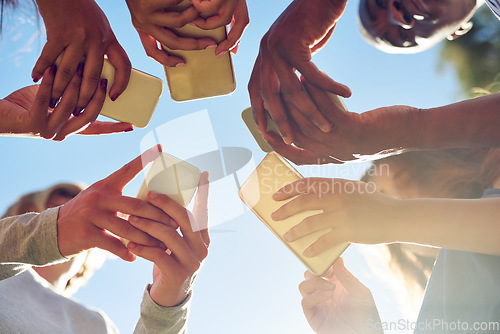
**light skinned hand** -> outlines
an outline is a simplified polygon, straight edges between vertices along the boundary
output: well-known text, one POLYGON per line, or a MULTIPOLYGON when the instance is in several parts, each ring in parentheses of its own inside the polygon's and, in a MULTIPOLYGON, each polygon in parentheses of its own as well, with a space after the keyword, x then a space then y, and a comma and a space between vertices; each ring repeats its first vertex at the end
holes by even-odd
POLYGON ((418 120, 418 108, 399 105, 379 108, 361 113, 346 111, 341 108, 331 100, 327 91, 316 87, 305 80, 303 85, 322 114, 335 126, 327 133, 321 131, 302 113, 294 105, 287 103, 286 107, 293 122, 291 122, 295 137, 294 145, 289 145, 280 137, 271 133, 264 134, 264 138, 275 151, 297 164, 309 164, 338 163, 356 160, 373 160, 403 152, 402 147, 411 149, 407 139, 418 137, 411 131, 418 131, 416 124, 418 120), (408 129, 404 131, 397 131, 400 129, 408 129))
POLYGON ((290 242, 317 231, 328 229, 328 231, 304 251, 304 256, 313 257, 339 244, 346 242, 368 244, 388 243, 397 241, 393 235, 394 225, 397 221, 395 214, 398 201, 377 191, 374 183, 340 179, 322 178, 303 178, 280 189, 273 196, 274 201, 282 201, 296 197, 282 206, 271 215, 274 220, 279 221, 306 211, 319 210, 323 212, 306 218, 286 232, 283 237, 285 241, 290 242))
POLYGON ((118 42, 105 15, 96 3, 92 0, 57 1, 52 0, 37 0, 37 4, 45 25, 47 34, 47 41, 32 71, 33 80, 37 82, 43 75, 47 68, 54 64, 57 58, 64 52, 57 71, 52 92, 50 106, 54 106, 62 95, 76 73, 81 60, 84 59, 83 78, 81 82, 75 109, 75 115, 87 106, 95 93, 99 90, 99 85, 101 81, 101 74, 105 54, 115 69, 114 82, 109 93, 111 100, 115 100, 127 87, 131 71, 131 64, 126 53, 118 42))
POLYGON ((211 47, 216 47, 217 42, 210 38, 199 38, 183 37, 179 36, 174 32, 173 28, 180 28, 197 18, 200 13, 191 5, 181 9, 177 7, 180 1, 176 0, 127 0, 128 7, 131 14, 132 22, 138 33, 147 55, 165 66, 183 66, 185 63, 183 59, 174 55, 170 55, 157 44, 160 43, 173 50, 201 50, 211 47))
POLYGON ((19 89, 0 101, 0 113, 2 117, 2 123, 0 127, 0 133, 8 135, 24 135, 41 137, 61 141, 71 134, 95 135, 130 131, 134 129, 130 123, 118 122, 103 122, 95 120, 101 111, 106 92, 106 79, 101 80, 99 87, 87 106, 84 112, 75 117, 71 115, 76 105, 81 77, 75 74, 60 101, 53 109, 49 107, 56 67, 52 66, 45 73, 41 85, 33 85, 19 89))
POLYGON ((345 268, 342 258, 338 258, 324 275, 316 276, 307 270, 304 275, 305 279, 299 286, 299 290, 302 296, 302 306, 304 314, 311 328, 318 334, 368 334, 383 333, 378 312, 370 290, 365 286, 345 268))
POLYGON ((230 24, 231 27, 226 39, 220 42, 215 49, 215 54, 219 57, 230 51, 235 55, 239 44, 245 30, 249 24, 249 15, 246 0, 192 0, 192 4, 200 14, 196 19, 192 21, 195 25, 205 30, 218 28, 230 24))
POLYGON ((297 70, 311 83, 338 95, 347 97, 351 95, 349 88, 332 80, 318 69, 311 60, 312 54, 325 45, 345 7, 346 0, 296 0, 282 13, 262 39, 257 60, 249 84, 249 90, 254 116, 261 133, 265 133, 264 109, 267 109, 271 117, 277 124, 285 143, 290 144, 294 141, 294 135, 283 104, 284 100, 293 104, 320 129, 324 132, 330 131, 332 124, 324 117, 304 90, 295 72, 297 70))
POLYGON ((187 296, 201 267, 203 260, 207 257, 210 240, 208 232, 208 211, 207 207, 208 195, 208 173, 204 172, 201 176, 192 214, 187 210, 166 195, 148 192, 147 199, 151 204, 162 210, 178 223, 180 231, 155 221, 133 216, 129 218, 131 224, 161 241, 164 245, 154 246, 139 245, 134 242, 129 242, 128 247, 131 252, 154 263, 153 272, 153 281, 150 291, 151 298, 159 305, 169 307, 180 304, 187 296))
POLYGON ((154 160, 162 151, 159 145, 148 150, 106 178, 95 183, 80 193, 60 208, 57 222, 58 244, 61 254, 67 258, 86 250, 97 247, 108 251, 127 261, 134 261, 136 257, 123 244, 119 237, 141 244, 152 246, 157 246, 160 242, 148 234, 134 227, 122 215, 132 215, 156 221, 166 225, 177 227, 170 217, 161 210, 147 202, 139 199, 122 195, 123 188, 150 162, 154 160))

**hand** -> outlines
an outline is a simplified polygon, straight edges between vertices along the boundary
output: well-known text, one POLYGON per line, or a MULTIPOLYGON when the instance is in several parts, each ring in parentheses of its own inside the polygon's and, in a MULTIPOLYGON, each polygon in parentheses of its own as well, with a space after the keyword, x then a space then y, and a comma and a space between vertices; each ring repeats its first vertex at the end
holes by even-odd
POLYGON ((32 76, 35 82, 41 78, 46 69, 50 67, 64 51, 55 79, 51 99, 51 106, 54 106, 72 80, 82 59, 86 59, 83 71, 83 75, 76 105, 76 114, 85 108, 98 88, 100 81, 104 58, 105 54, 115 69, 114 83, 109 93, 110 98, 114 101, 127 87, 131 71, 131 64, 125 52, 117 40, 105 15, 96 3, 92 0, 57 1, 49 0, 37 0, 38 7, 45 24, 47 35, 47 41, 33 69, 32 76))
POLYGON ((311 96, 321 112, 334 126, 332 130, 326 133, 319 130, 307 117, 291 104, 287 103, 287 107, 289 114, 293 120, 291 123, 295 138, 294 142, 295 146, 286 144, 282 138, 271 133, 267 133, 263 136, 274 150, 297 164, 311 164, 334 163, 356 160, 362 161, 379 159, 387 156, 401 153, 412 148, 408 138, 419 138, 416 134, 419 130, 417 125, 420 113, 418 109, 410 106, 393 106, 380 108, 365 112, 360 114, 343 110, 329 98, 329 93, 312 85, 307 82, 303 82, 307 92, 311 96))
POLYGON ((96 247, 109 251, 127 261, 132 261, 136 258, 123 244, 119 237, 149 246, 157 246, 160 242, 148 234, 134 227, 126 219, 120 218, 124 215, 132 215, 156 221, 170 226, 177 227, 170 217, 161 210, 145 201, 135 198, 127 197, 122 195, 123 188, 150 162, 160 154, 161 146, 157 146, 150 149, 106 178, 95 183, 60 208, 57 222, 58 244, 61 254, 67 258, 86 250, 96 247))
POLYGON ((283 237, 286 242, 291 242, 311 233, 327 229, 329 230, 303 252, 304 256, 313 257, 339 244, 347 242, 371 244, 396 242, 393 232, 397 217, 397 200, 376 191, 376 184, 340 179, 318 178, 303 178, 280 189, 272 196, 275 201, 283 201, 297 196, 272 214, 272 219, 278 221, 305 211, 321 210, 323 212, 308 217, 285 233, 283 237))
POLYGON ((312 53, 324 46, 331 35, 337 21, 343 13, 347 1, 343 0, 334 1, 328 0, 296 0, 283 12, 263 38, 260 45, 259 55, 255 64, 249 86, 251 101, 257 123, 261 132, 265 133, 264 108, 264 101, 271 117, 277 124, 280 132, 286 144, 291 144, 294 140, 293 131, 288 121, 282 99, 293 104, 313 122, 322 131, 327 132, 331 129, 331 125, 307 95, 295 73, 296 69, 313 84, 341 96, 347 97, 351 94, 349 88, 332 80, 318 69, 311 61, 312 53))
POLYGON ((154 262, 153 275, 153 283, 150 290, 150 296, 159 306, 170 307, 180 304, 187 296, 203 261, 207 257, 210 241, 208 231, 208 213, 207 209, 208 191, 208 173, 204 172, 201 177, 192 214, 183 207, 165 195, 148 192, 147 197, 148 201, 169 215, 179 224, 182 235, 173 228, 154 221, 130 216, 130 223, 161 241, 167 247, 149 247, 131 242, 127 245, 131 252, 148 260, 154 262))
POLYGON ((183 59, 179 57, 171 55, 158 46, 158 42, 174 50, 201 50, 211 46, 215 47, 217 44, 212 38, 191 38, 178 36, 171 28, 180 28, 197 18, 200 13, 191 5, 183 9, 178 8, 179 0, 127 0, 127 4, 132 18, 132 22, 138 33, 147 55, 165 66, 183 66, 185 63, 183 59))
POLYGON ((86 107, 85 112, 75 117, 71 115, 76 106, 81 76, 75 75, 72 79, 70 84, 65 91, 60 101, 52 110, 49 106, 55 71, 53 66, 46 71, 41 85, 33 85, 19 89, 0 101, 0 114, 3 121, 0 127, 0 133, 6 134, 31 135, 61 141, 71 134, 75 133, 87 135, 92 135, 130 131, 134 128, 130 123, 114 122, 105 122, 95 121, 101 110, 106 95, 106 80, 102 80, 98 89, 86 107))
POLYGON ((307 320, 313 330, 319 334, 337 334, 383 333, 378 312, 370 290, 365 286, 345 268, 342 258, 339 258, 323 276, 318 277, 306 270, 305 279, 298 287, 302 296, 302 307, 307 320))
POLYGON ((203 29, 213 29, 230 24, 231 28, 225 40, 220 42, 215 51, 216 56, 219 57, 230 51, 234 54, 236 54, 239 43, 246 28, 249 24, 249 18, 246 0, 192 0, 193 5, 201 15, 192 22, 197 26, 203 29))

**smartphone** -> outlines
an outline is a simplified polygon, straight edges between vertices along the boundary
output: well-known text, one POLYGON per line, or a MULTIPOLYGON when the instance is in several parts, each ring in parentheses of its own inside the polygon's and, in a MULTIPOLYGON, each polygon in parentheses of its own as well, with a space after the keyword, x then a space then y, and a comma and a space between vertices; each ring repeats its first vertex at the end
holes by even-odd
POLYGON ((105 59, 101 77, 108 80, 106 98, 100 114, 118 121, 127 122, 131 123, 135 126, 142 128, 146 127, 149 123, 162 93, 164 85, 161 79, 132 68, 130 79, 127 87, 123 93, 113 102, 109 97, 109 91, 114 82, 115 69, 107 59, 105 59))
MULTIPOLYGON (((268 153, 274 151, 269 145, 263 138, 261 133, 258 131, 258 127, 253 116, 253 109, 250 107, 243 110, 242 115, 241 115, 244 122, 262 151, 268 153)), ((267 132, 271 132, 276 134, 280 137, 280 134, 277 126, 273 119, 270 116, 266 110, 267 122, 267 132)), ((344 103, 339 96, 332 93, 328 93, 329 97, 334 103, 345 111, 348 111, 344 103)))
POLYGON ((162 152, 153 162, 140 188, 136 197, 144 200, 148 190, 167 195, 179 204, 185 207, 190 203, 198 186, 201 172, 198 168, 173 156, 166 153, 162 152))
MULTIPOLYGON (((109 93, 110 89, 114 82, 115 69, 107 59, 104 59, 101 75, 101 79, 107 79, 107 88, 106 97, 102 108, 100 114, 118 121, 127 122, 132 124, 137 127, 144 128, 149 124, 155 109, 163 90, 164 85, 161 79, 135 69, 132 69, 128 85, 124 92, 114 101, 110 100, 109 93)), ((55 61, 56 66, 59 66, 62 57, 62 53, 55 61)))
MULTIPOLYGON (((203 50, 173 50, 163 45, 162 46, 167 53, 184 58, 187 66, 179 67, 164 67, 171 98, 178 102, 194 100, 231 94, 235 89, 236 85, 234 71, 230 51, 220 57, 216 57, 214 48, 203 50)), ((227 38, 227 31, 225 26, 209 30, 204 30, 193 25, 188 24, 180 28, 172 29, 178 36, 198 38, 203 37, 208 37, 214 39, 218 44, 227 38)), ((177 8, 183 9, 190 5, 190 1, 183 1, 177 8)))
POLYGON ((285 204, 293 199, 277 202, 272 197, 273 194, 284 186, 302 178, 301 174, 288 163, 285 159, 275 152, 272 152, 267 154, 255 170, 240 188, 239 195, 242 200, 259 219, 284 243, 313 274, 318 275, 324 274, 333 263, 344 251, 348 247, 349 243, 345 243, 337 245, 326 251, 314 257, 310 258, 303 256, 303 252, 320 237, 329 231, 328 229, 314 232, 302 238, 289 243, 283 240, 283 235, 294 226, 301 222, 305 218, 322 212, 321 210, 309 211, 305 211, 281 221, 275 221, 271 218, 271 214, 285 204))

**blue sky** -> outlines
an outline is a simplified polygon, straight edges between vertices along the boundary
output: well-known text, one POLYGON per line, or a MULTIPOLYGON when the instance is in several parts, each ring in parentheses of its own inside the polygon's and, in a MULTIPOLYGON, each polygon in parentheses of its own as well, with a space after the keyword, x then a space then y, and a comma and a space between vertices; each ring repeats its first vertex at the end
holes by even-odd
MULTIPOLYGON (((246 85, 257 54, 260 39, 289 2, 255 0, 248 3, 251 23, 242 40, 238 53, 233 59, 237 88, 233 95, 179 104, 171 100, 166 87, 151 122, 147 128, 123 134, 91 137, 74 135, 61 143, 25 138, 1 138, 1 167, 0 208, 2 212, 17 196, 63 181, 78 181, 91 184, 105 177, 139 154, 143 148, 141 142, 152 131, 188 115, 201 115, 196 124, 181 126, 169 132, 162 132, 165 152, 207 152, 213 148, 214 138, 218 147, 238 147, 250 150, 256 165, 264 156, 240 119, 241 111, 250 106, 246 85)), ((212 214, 212 243, 209 256, 197 280, 189 325, 190 333, 307 333, 311 331, 302 313, 297 285, 303 280, 304 267, 251 212, 245 211, 233 219, 225 219, 242 208, 239 199, 232 197, 228 205, 224 192, 212 193, 210 201, 221 211, 212 214)), ((438 47, 419 55, 390 55, 382 53, 363 42, 357 29, 356 14, 358 2, 351 0, 329 44, 314 58, 316 65, 338 81, 348 85, 354 94, 345 102, 349 110, 360 112, 383 106, 402 104, 418 107, 431 107, 455 102, 461 98, 454 73, 448 68, 438 73, 438 47)), ((151 280, 152 264, 142 260, 129 264, 118 259, 109 261, 75 297, 87 305, 104 310, 124 333, 130 333, 137 319, 144 286, 151 280)), ((45 41, 44 33, 37 34, 36 20, 29 16, 29 9, 7 16, 5 31, 0 42, 0 96, 5 96, 16 89, 32 84, 30 73, 45 41)), ((118 39, 127 52, 134 67, 165 80, 163 67, 146 56, 131 23, 125 1, 100 0, 99 4, 108 17, 118 39)), ((402 316, 395 300, 395 293, 386 282, 373 273, 361 250, 370 251, 369 247, 351 246, 344 255, 346 265, 365 284, 372 289, 383 321, 395 321, 402 316)), ((325 175, 357 179, 367 165, 349 164, 343 166, 310 168, 302 169, 304 176, 325 175)), ((126 195, 135 196, 144 176, 140 175, 124 189, 126 195)))

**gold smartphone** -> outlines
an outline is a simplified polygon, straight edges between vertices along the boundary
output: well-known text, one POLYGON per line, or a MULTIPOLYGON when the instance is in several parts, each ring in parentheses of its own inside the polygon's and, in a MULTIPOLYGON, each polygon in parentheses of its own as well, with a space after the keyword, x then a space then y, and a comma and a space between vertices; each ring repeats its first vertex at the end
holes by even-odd
POLYGON ((173 156, 166 153, 162 152, 153 162, 140 188, 136 197, 144 200, 148 190, 164 194, 168 196, 181 205, 185 207, 190 203, 198 186, 201 172, 198 168, 173 156))
POLYGON ((132 69, 130 79, 127 87, 123 93, 113 102, 109 97, 109 91, 114 82, 115 69, 107 59, 105 59, 102 71, 101 77, 108 79, 106 98, 100 114, 119 121, 132 123, 135 126, 142 128, 146 127, 149 123, 156 107, 163 90, 163 80, 135 69, 132 69))
MULTIPOLYGON (((269 145, 263 138, 261 133, 258 130, 257 125, 253 116, 253 109, 250 107, 243 110, 242 114, 242 118, 244 122, 262 151, 268 153, 274 151, 269 145)), ((278 128, 274 121, 266 111, 267 121, 267 132, 271 132, 277 134, 279 137, 280 135, 278 128)), ((345 111, 348 111, 344 103, 340 98, 340 97, 332 93, 328 93, 329 96, 334 103, 345 111)))
MULTIPOLYGON (((102 108, 100 114, 118 121, 131 123, 135 126, 142 128, 146 127, 150 121, 163 90, 164 85, 161 79, 135 69, 132 69, 128 85, 123 93, 114 101, 109 98, 109 92, 114 82, 115 69, 107 59, 104 59, 101 75, 101 79, 107 79, 107 88, 106 97, 102 108)), ((55 62, 56 66, 59 66, 62 57, 62 53, 55 62)))
POLYGON ((286 245, 313 274, 318 275, 323 275, 333 263, 341 254, 348 247, 349 243, 345 243, 337 245, 326 251, 312 258, 304 257, 303 252, 320 237, 325 234, 328 230, 323 230, 314 232, 302 238, 289 243, 283 240, 283 235, 294 226, 301 222, 305 218, 322 212, 321 210, 311 211, 305 211, 281 221, 275 221, 271 218, 271 214, 293 198, 285 201, 277 202, 272 197, 273 194, 284 186, 302 178, 299 172, 290 165, 285 159, 275 152, 270 152, 265 157, 255 170, 240 188, 239 195, 242 200, 261 221, 286 245))
MULTIPOLYGON (((202 50, 173 50, 163 45, 163 49, 170 54, 184 58, 187 66, 177 67, 165 67, 165 71, 170 94, 173 100, 179 102, 206 98, 225 95, 232 93, 236 87, 235 76, 230 51, 220 57, 216 57, 214 48, 202 50)), ((180 28, 172 29, 178 36, 195 38, 208 37, 214 39, 218 44, 227 38, 227 32, 225 26, 209 30, 204 30, 191 24, 188 24, 180 28)), ((189 1, 183 1, 178 7, 182 9, 186 8, 190 3, 189 1)))

